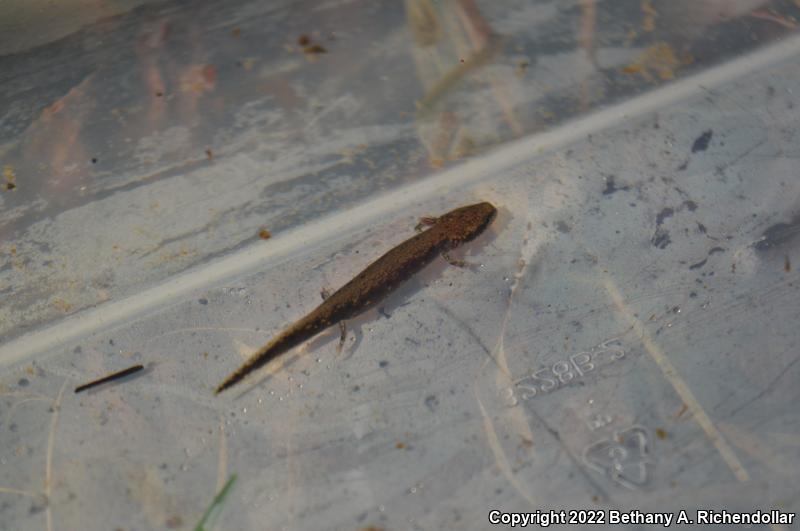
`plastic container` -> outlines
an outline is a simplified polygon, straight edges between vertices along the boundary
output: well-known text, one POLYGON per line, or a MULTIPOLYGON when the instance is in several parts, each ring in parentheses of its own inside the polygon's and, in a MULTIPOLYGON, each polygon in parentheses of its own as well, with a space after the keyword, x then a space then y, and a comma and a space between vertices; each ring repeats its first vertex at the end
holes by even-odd
POLYGON ((788 2, 432 3, 234 2, 146 3, 135 9, 76 4, 69 17, 10 5, 0 46, 0 294, 0 529, 194 529, 210 506, 217 510, 219 529, 486 529, 491 511, 565 514, 575 528, 662 528, 657 524, 611 525, 612 511, 697 516, 696 510, 793 513, 799 509, 800 416, 797 412, 800 185, 796 170, 800 45, 794 29, 798 8, 788 2), (349 323, 350 334, 340 354, 335 326, 218 398, 212 389, 256 348, 319 304, 321 289, 337 289, 388 249, 412 236, 418 219, 481 200, 491 201, 501 212, 486 234, 455 253, 474 266, 461 269, 437 261, 374 309, 349 323), (137 363, 146 370, 77 395, 76 386, 137 363), (233 473, 238 478, 215 506, 211 502, 233 473))

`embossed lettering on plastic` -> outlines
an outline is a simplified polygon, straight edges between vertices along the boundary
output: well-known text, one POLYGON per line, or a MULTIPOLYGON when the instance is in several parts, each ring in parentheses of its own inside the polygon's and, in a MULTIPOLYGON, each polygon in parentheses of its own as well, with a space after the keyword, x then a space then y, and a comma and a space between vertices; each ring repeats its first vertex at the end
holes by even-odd
POLYGON ((565 359, 531 372, 531 374, 516 381, 515 385, 522 399, 529 400, 537 396, 550 393, 579 379, 600 367, 607 365, 623 358, 625 353, 618 338, 612 338, 589 350, 576 353, 565 359))

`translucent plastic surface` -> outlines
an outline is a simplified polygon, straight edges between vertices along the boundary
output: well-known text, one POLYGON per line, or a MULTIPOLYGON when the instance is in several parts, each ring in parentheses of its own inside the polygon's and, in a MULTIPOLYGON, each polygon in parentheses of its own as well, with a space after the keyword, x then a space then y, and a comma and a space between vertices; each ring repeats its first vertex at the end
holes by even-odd
POLYGON ((78 4, 75 27, 53 28, 51 40, 0 41, 0 294, 0 529, 193 529, 229 477, 238 476, 220 503, 219 529, 485 529, 490 512, 587 509, 655 512, 706 509, 798 512, 800 466, 798 252, 800 248, 800 181, 797 170, 800 39, 794 32, 798 7, 792 2, 341 2, 154 2, 123 13, 116 5, 97 17, 78 4), (459 269, 440 259, 376 307, 348 323, 349 335, 340 354, 335 326, 218 398, 212 389, 256 348, 319 304, 322 289, 337 289, 384 252, 413 235, 417 220, 481 200, 496 204, 500 213, 487 233, 453 253, 472 265, 459 269), (77 395, 74 387, 135 364, 146 370, 77 395))

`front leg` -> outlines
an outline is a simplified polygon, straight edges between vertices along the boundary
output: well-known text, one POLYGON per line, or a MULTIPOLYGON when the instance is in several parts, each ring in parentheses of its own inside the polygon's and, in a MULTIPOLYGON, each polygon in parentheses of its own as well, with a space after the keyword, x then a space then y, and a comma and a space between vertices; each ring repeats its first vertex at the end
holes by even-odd
POLYGON ((448 251, 444 251, 441 255, 450 265, 462 268, 469 265, 465 260, 455 259, 450 256, 448 251))
MULTIPOLYGON (((419 223, 415 227, 415 231, 421 232, 423 227, 428 226, 432 226, 437 223, 439 218, 435 217, 426 216, 419 219, 419 223)), ((445 260, 449 264, 458 267, 464 267, 468 265, 465 261, 456 259, 454 259, 450 256, 448 251, 445 251, 440 254, 445 260)))
POLYGON ((418 223, 415 227, 415 232, 422 232, 423 227, 435 225, 438 221, 438 217, 425 216, 420 219, 418 223))

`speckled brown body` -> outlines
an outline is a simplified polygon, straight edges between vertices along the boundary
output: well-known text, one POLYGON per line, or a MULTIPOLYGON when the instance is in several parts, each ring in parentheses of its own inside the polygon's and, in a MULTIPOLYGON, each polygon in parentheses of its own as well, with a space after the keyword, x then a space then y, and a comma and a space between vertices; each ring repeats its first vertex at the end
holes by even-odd
POLYGON ((496 213, 495 207, 486 201, 453 210, 435 219, 431 227, 398 245, 379 258, 344 286, 323 301, 321 305, 289 327, 251 356, 243 365, 224 380, 216 389, 218 393, 236 384, 251 372, 263 366, 271 360, 333 325, 356 316, 377 304, 400 285, 443 253, 475 238, 490 224, 496 213))

